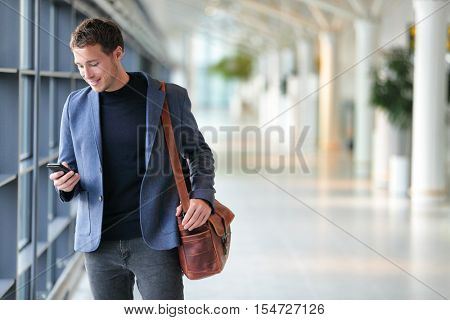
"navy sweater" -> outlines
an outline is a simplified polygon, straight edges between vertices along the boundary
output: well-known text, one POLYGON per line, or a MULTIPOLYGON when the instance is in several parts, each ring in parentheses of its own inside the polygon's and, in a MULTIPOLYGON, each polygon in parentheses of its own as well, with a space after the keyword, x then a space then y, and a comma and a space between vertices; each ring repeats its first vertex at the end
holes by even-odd
POLYGON ((146 113, 146 101, 147 83, 145 77, 137 73, 128 73, 130 77, 129 83, 120 89, 112 92, 100 92, 100 117, 102 140, 102 145, 104 205, 102 229, 102 240, 124 240, 141 237, 139 210, 140 198, 140 188, 145 169, 145 135, 146 113))

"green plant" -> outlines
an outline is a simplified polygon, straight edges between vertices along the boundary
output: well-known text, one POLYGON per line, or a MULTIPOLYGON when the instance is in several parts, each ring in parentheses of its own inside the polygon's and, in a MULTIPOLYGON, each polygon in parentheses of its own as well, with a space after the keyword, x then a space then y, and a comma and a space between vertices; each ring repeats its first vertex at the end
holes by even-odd
POLYGON ((380 69, 372 71, 373 78, 371 102, 374 107, 382 109, 386 112, 391 123, 401 129, 409 129, 412 123, 413 95, 413 66, 411 53, 408 49, 396 48, 391 49, 383 54, 383 63, 380 69))
POLYGON ((209 67, 209 71, 212 73, 216 73, 222 75, 226 79, 232 79, 232 78, 245 80, 249 78, 251 74, 252 70, 252 56, 243 52, 239 52, 233 56, 223 58, 216 64, 209 67))

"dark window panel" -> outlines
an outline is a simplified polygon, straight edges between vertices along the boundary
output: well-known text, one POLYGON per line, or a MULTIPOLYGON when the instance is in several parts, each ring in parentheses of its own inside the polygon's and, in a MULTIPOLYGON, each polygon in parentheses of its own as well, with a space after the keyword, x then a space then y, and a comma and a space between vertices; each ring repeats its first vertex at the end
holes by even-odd
MULTIPOLYGON (((69 216, 70 212, 70 205, 66 204, 68 203, 62 203, 64 202, 60 201, 59 197, 56 197, 55 202, 56 212, 56 216, 59 217, 65 217, 69 216)), ((55 192, 56 194, 56 191, 55 192)))
POLYGON ((18 249, 21 249, 30 242, 31 236, 31 205, 32 183, 32 172, 28 172, 19 176, 19 202, 18 227, 18 249))
POLYGON ((139 56, 136 52, 135 50, 125 44, 125 54, 122 60, 122 62, 126 70, 131 72, 138 71, 139 71, 139 61, 139 56))
POLYGON ((18 81, 17 74, 0 74, 0 98, 1 96, 0 106, 0 174, 17 173, 18 156, 18 93, 18 81))
POLYGON ((56 118, 55 121, 55 127, 54 131, 56 136, 54 137, 56 145, 59 145, 59 138, 61 118, 63 108, 67 98, 71 91, 71 87, 70 80, 62 79, 57 79, 55 85, 55 102, 56 100, 55 113, 56 118))
POLYGON ((38 201, 37 224, 38 224, 37 237, 38 241, 47 242, 48 220, 48 205, 47 201, 48 195, 48 184, 49 178, 48 180, 49 171, 44 164, 44 166, 39 167, 38 171, 39 171, 37 196, 38 201))
POLYGON ((79 12, 77 12, 76 15, 76 25, 77 25, 83 20, 88 17, 85 16, 85 15, 79 12))
POLYGON ((40 53, 40 70, 50 70, 50 60, 49 62, 50 52, 49 50, 50 46, 50 37, 55 36, 50 33, 50 0, 40 0, 40 26, 39 31, 40 49, 39 47, 40 53))
POLYGON ((41 300, 42 300, 46 299, 47 295, 48 295, 49 291, 46 285, 47 281, 47 271, 48 273, 47 266, 47 251, 45 251, 42 255, 38 257, 37 264, 37 276, 35 280, 36 280, 36 299, 41 300))
POLYGON ((71 228, 66 228, 57 239, 55 242, 55 260, 56 264, 55 269, 56 276, 59 277, 63 271, 65 266, 72 257, 74 252, 73 249, 73 245, 72 241, 73 237, 71 228))
POLYGON ((16 254, 17 250, 15 244, 17 240, 17 198, 17 179, 0 188, 0 257, 0 278, 6 279, 8 278, 16 278, 17 256, 16 254))
POLYGON ((84 88, 88 86, 86 82, 83 80, 76 80, 76 89, 80 89, 84 88))
POLYGON ((57 38, 55 39, 56 57, 56 70, 61 71, 74 71, 73 58, 71 51, 69 47, 70 35, 72 31, 72 26, 68 22, 71 18, 71 8, 69 5, 61 3, 56 6, 56 34, 57 38))
POLYGON ((21 8, 21 15, 20 24, 21 34, 19 39, 20 43, 20 59, 19 63, 21 69, 30 69, 34 68, 34 0, 22 0, 23 5, 21 8))
POLYGON ((16 293, 18 301, 19 300, 29 300, 30 298, 30 283, 31 271, 32 270, 28 269, 18 276, 17 289, 16 293))
POLYGON ((55 258, 55 243, 53 242, 49 247, 47 250, 47 253, 46 270, 47 268, 46 286, 47 289, 49 292, 56 282, 57 279, 55 269, 56 269, 55 258))
POLYGON ((0 30, 2 30, 0 37, 0 67, 11 68, 19 68, 19 43, 20 35, 19 37, 20 23, 20 1, 14 0, 4 0, 0 2, 0 30), (5 41, 5 37, 7 37, 7 41, 5 41))
POLYGON ((23 160, 28 158, 32 156, 32 129, 33 123, 32 119, 33 109, 33 95, 34 93, 33 78, 29 76, 22 76, 21 80, 21 87, 22 85, 21 94, 22 94, 21 99, 20 114, 19 112, 20 122, 19 127, 21 131, 20 134, 20 159, 23 160))
POLYGON ((49 153, 49 147, 48 149, 49 139, 49 129, 48 125, 49 121, 49 78, 41 78, 40 89, 40 94, 39 98, 40 98, 39 110, 38 114, 39 114, 38 124, 39 132, 39 157, 40 159, 48 157, 49 153))
MULTIPOLYGON (((47 211, 47 223, 49 223, 55 219, 56 215, 56 209, 57 211, 56 203, 57 199, 55 190, 53 182, 49 179, 46 179, 47 185, 47 204, 48 202, 47 211)), ((46 173, 49 175, 50 173, 51 172, 46 173)))

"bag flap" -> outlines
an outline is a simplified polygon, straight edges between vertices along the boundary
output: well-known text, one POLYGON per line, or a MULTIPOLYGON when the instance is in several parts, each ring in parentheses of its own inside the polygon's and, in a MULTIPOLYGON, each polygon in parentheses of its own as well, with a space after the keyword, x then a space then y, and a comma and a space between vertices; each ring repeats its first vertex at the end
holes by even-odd
POLYGON ((214 205, 214 214, 210 215, 209 219, 208 219, 217 235, 222 236, 225 234, 225 227, 226 225, 226 229, 230 230, 230 225, 232 221, 234 218, 234 214, 226 207, 219 202, 220 201, 215 200, 214 205))

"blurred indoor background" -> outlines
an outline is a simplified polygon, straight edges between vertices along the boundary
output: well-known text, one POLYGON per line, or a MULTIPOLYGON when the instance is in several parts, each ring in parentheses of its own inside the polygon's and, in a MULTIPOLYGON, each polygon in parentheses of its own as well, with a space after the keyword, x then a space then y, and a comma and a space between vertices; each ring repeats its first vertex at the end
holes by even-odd
POLYGON ((213 150, 216 162, 216 196, 236 213, 230 257, 223 274, 199 281, 184 280, 186 299, 445 299, 450 297, 449 122, 449 1, 439 0, 71 0, 0 0, 0 191, 0 296, 4 299, 92 299, 84 267, 83 255, 72 251, 77 201, 63 204, 57 197, 46 164, 58 160, 60 118, 64 102, 70 91, 87 86, 76 70, 68 43, 71 32, 84 17, 110 17, 121 26, 125 38, 125 55, 123 63, 127 71, 145 71, 155 78, 172 82, 188 89, 199 127, 213 150))

